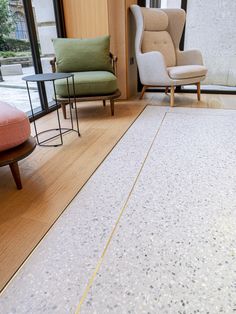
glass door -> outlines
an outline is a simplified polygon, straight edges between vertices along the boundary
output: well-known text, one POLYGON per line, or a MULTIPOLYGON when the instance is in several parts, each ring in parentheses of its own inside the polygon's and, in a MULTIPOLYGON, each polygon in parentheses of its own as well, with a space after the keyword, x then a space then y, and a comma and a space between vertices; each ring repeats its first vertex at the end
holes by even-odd
MULTIPOLYGON (((57 32, 55 15, 54 6, 53 0, 32 0, 32 5, 34 17, 34 21, 36 29, 37 41, 39 49, 40 61, 43 74, 44 73, 48 73, 52 72, 50 62, 54 56, 54 50, 53 48, 52 39, 57 37, 57 32)), ((54 93, 53 92, 52 84, 49 82, 44 84, 47 98, 48 109, 54 104, 53 97, 54 93)))
MULTIPOLYGON (((31 49, 24 8, 22 1, 2 0, 0 1, 1 21, 1 25, 4 25, 0 41, 0 57, 1 73, 0 90, 1 100, 9 103, 25 112, 29 112, 29 103, 25 83, 22 79, 23 76, 35 73, 33 62, 31 49)), ((40 107, 39 93, 36 85, 31 87, 32 97, 34 101, 34 107, 36 108, 40 107)))
MULTIPOLYGON (((27 113, 31 114, 26 86, 22 78, 24 76, 39 73, 51 72, 50 61, 54 55, 52 43, 51 39, 57 37, 58 33, 58 17, 54 12, 58 13, 58 3, 61 1, 45 0, 0 0, 0 25, 4 25, 2 33, 0 30, 0 90, 1 100, 8 102, 27 113)), ((51 86, 42 83, 38 84, 31 83, 30 86, 30 92, 34 109, 34 114, 40 116, 50 111, 53 107, 54 103, 52 99, 51 86)))
MULTIPOLYGON (((198 0, 187 0, 187 17, 184 46, 184 50, 196 48, 202 52, 205 65, 208 69, 207 79, 202 84, 202 89, 206 91, 236 93, 236 31, 235 33, 236 25, 236 1, 228 0, 210 0, 206 1, 198 0)), ((190 89, 193 87, 185 87, 185 89, 190 89)))
POLYGON ((142 6, 144 6, 152 8, 181 8, 181 0, 146 0, 144 5, 142 2, 141 5, 142 6))

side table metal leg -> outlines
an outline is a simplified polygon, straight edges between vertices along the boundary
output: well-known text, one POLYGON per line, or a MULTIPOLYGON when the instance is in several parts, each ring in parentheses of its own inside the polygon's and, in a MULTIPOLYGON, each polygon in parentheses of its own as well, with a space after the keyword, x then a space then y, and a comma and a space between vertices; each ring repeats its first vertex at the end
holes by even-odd
POLYGON ((80 136, 79 125, 78 117, 77 106, 75 92, 75 86, 74 79, 74 75, 72 75, 73 88, 74 98, 75 110, 76 120, 77 126, 78 136, 80 136))
POLYGON ((70 96, 69 81, 69 78, 67 78, 67 88, 69 103, 70 115, 71 123, 71 127, 73 131, 74 129, 73 121, 72 112, 71 98, 70 96))
POLYGON ((26 80, 27 91, 29 99, 31 110, 33 121, 35 133, 36 141, 37 139, 37 144, 40 145, 37 131, 35 119, 34 113, 33 109, 31 96, 30 94, 28 82, 26 80))
MULTIPOLYGON (((58 122, 58 127, 60 128, 58 128, 60 135, 61 141, 61 145, 63 145, 63 140, 61 126, 59 114, 58 102, 56 92, 55 86, 55 82, 53 79, 53 86, 55 99, 56 103, 56 107, 58 122)), ((59 145, 54 145, 57 146, 59 145)))

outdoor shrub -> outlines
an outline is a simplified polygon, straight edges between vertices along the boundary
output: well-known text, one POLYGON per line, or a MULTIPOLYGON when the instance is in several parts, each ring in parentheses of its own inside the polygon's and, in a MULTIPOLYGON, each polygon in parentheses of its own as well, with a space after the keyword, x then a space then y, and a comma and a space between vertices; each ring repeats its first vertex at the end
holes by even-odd
POLYGON ((30 44, 28 41, 20 40, 12 38, 3 38, 5 39, 1 42, 0 43, 0 51, 11 51, 16 52, 25 51, 29 51, 30 49, 30 44))
POLYGON ((0 57, 6 58, 11 57, 15 57, 16 56, 16 52, 12 51, 0 51, 0 57))

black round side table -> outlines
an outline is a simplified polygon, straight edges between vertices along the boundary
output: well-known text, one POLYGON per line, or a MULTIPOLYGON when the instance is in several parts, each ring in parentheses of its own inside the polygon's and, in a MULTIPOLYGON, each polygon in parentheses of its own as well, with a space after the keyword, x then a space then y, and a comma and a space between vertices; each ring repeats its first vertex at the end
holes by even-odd
POLYGON ((79 127, 78 115, 77 110, 74 79, 74 74, 68 73, 47 73, 43 74, 37 74, 24 77, 22 79, 26 81, 27 90, 32 114, 35 132, 35 137, 38 145, 43 146, 55 147, 63 145, 63 139, 62 135, 70 131, 74 131, 78 133, 78 136, 80 136, 79 127), (37 132, 37 129, 33 110, 32 101, 29 89, 29 82, 46 82, 48 81, 52 81, 53 85, 55 105, 56 105, 57 116, 58 124, 58 128, 50 129, 41 132, 37 132), (58 102, 55 85, 55 81, 60 79, 66 79, 67 81, 68 101, 70 105, 71 117, 71 128, 62 128, 60 120, 59 111, 60 103, 58 102), (53 131, 59 131, 59 134, 46 139, 42 141, 39 141, 39 135, 43 133, 50 132, 53 131), (59 144, 44 144, 47 142, 57 137, 60 136, 60 140, 61 140, 59 144), (74 128, 74 123, 72 117, 72 109, 73 104, 75 108, 76 122, 77 129, 74 128), (70 96, 69 81, 70 77, 72 79, 73 93, 74 93, 73 97, 70 96))

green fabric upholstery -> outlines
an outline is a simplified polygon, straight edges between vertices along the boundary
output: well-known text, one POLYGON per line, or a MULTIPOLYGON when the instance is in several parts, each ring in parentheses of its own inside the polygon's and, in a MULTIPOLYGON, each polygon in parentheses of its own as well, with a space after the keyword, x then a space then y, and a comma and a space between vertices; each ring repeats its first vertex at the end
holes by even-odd
MULTIPOLYGON (((93 96, 105 95, 114 93, 117 89, 117 80, 116 76, 112 73, 107 71, 90 71, 86 72, 74 72, 75 89, 75 93, 77 97, 82 96, 93 96)), ((63 97, 68 97, 67 80, 64 79, 55 81, 57 95, 63 97)), ((70 77, 69 81, 70 95, 72 96, 74 95, 73 90, 72 80, 70 77)))
POLYGON ((113 72, 113 70, 109 54, 110 52, 110 37, 108 36, 99 37, 90 39, 79 39, 59 38, 53 39, 53 43, 56 57, 57 72, 70 72, 93 71, 106 71, 113 72))

